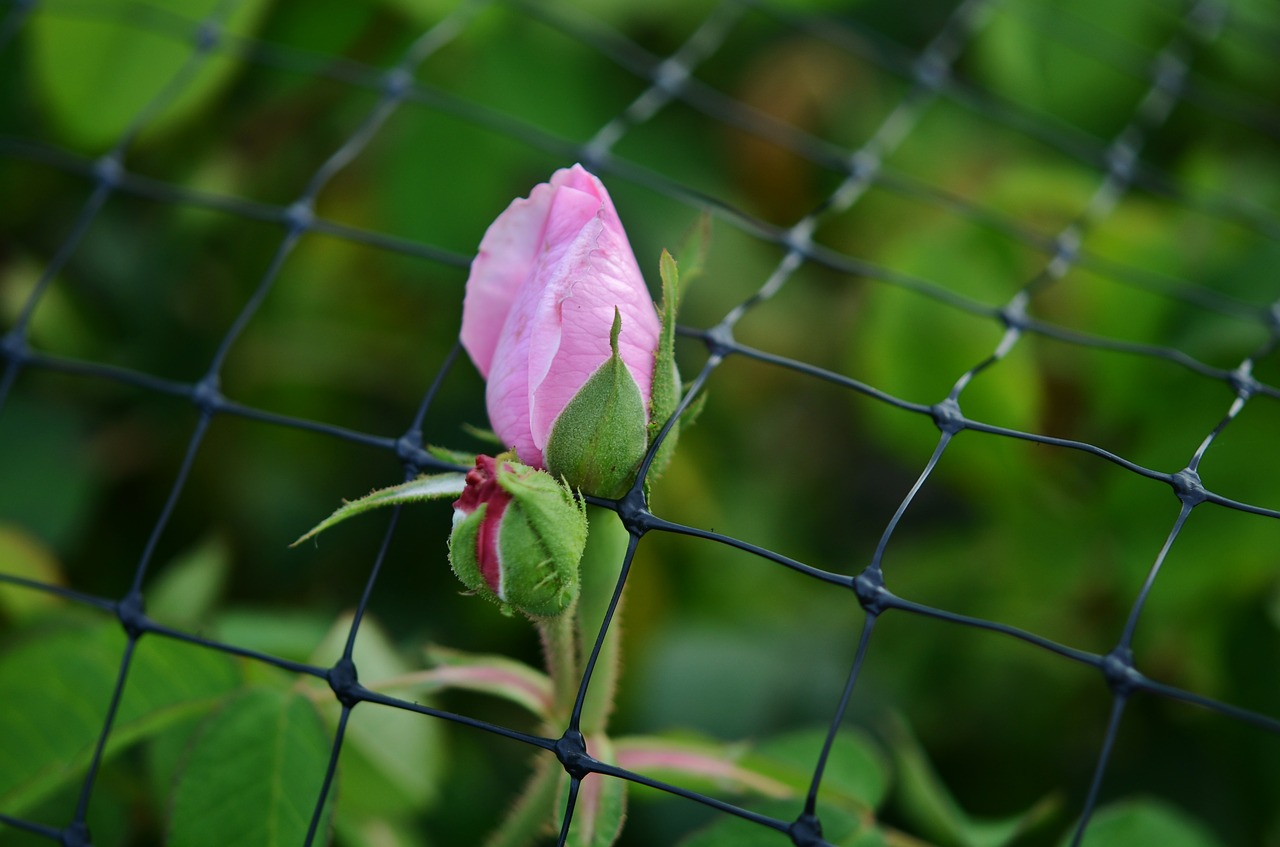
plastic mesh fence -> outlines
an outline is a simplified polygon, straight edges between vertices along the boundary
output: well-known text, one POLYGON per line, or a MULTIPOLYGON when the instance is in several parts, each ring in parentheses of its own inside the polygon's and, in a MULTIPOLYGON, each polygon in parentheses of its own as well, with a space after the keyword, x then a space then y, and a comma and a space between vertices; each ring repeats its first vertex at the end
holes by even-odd
MULTIPOLYGON (((1276 111, 1280 18, 1270 5, 1220 2, 1050 5, 1014 0, 827 8, 737 0, 626 10, 505 2, 346 4, 9 2, 0 5, 5 202, 0 269, 0 520, 51 542, 67 580, 57 585, 0 558, 11 646, 31 637, 18 611, 34 597, 119 619, 113 682, 80 692, 94 730, 70 760, 0 762, 26 772, 0 783, 0 837, 83 845, 122 831, 118 785, 147 766, 120 756, 132 726, 120 719, 149 643, 180 643, 189 659, 211 650, 328 684, 336 720, 324 773, 294 789, 310 823, 306 843, 324 842, 348 733, 395 710, 449 730, 448 743, 492 763, 468 766, 454 791, 487 791, 476 817, 498 818, 526 753, 557 757, 572 779, 564 843, 581 780, 624 780, 667 797, 633 807, 623 843, 670 843, 680 828, 731 815, 753 825, 765 843, 843 844, 820 795, 842 738, 892 712, 904 715, 965 804, 1002 816, 1054 794, 1057 836, 1079 844, 1102 805, 1141 792, 1166 797, 1234 843, 1280 843, 1274 804, 1280 725, 1277 453, 1280 225, 1276 111), (577 160, 608 184, 647 274, 704 211, 713 218, 710 260, 681 317, 685 404, 708 399, 652 497, 611 503, 631 537, 614 600, 628 584, 629 623, 618 722, 645 731, 681 726, 733 740, 804 722, 827 728, 808 752, 808 795, 775 813, 594 758, 573 719, 551 738, 474 702, 391 696, 352 657, 372 615, 397 638, 536 653, 529 630, 458 594, 444 560, 447 508, 395 512, 294 551, 285 546, 347 495, 446 467, 424 445, 465 445, 464 423, 483 421, 481 384, 455 343, 465 269, 483 228, 512 198, 577 160), (333 661, 319 664, 224 617, 219 627, 151 611, 172 559, 211 534, 233 552, 235 604, 352 611, 333 661), (75 788, 20 805, 21 788, 70 770, 75 788), (49 69, 78 55, 102 66, 65 84, 49 69)), ((11 738, 36 730, 17 690, 0 713, 11 738)), ((32 689, 74 677, 75 668, 49 668, 32 689)), ((468 838, 423 824, 432 844, 468 838)), ((887 816, 911 819, 909 789, 887 816)))

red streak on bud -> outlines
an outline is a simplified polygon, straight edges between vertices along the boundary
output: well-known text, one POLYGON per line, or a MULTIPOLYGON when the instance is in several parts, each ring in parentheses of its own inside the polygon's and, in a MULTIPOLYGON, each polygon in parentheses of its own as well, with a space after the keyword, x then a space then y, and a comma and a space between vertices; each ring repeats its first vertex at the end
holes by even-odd
POLYGON ((492 457, 481 455, 476 457, 476 467, 466 474, 464 492, 452 506, 464 515, 470 515, 482 504, 486 505, 485 514, 477 533, 477 564, 481 575, 491 590, 501 599, 506 599, 501 591, 502 579, 502 565, 498 544, 501 521, 512 496, 498 484, 496 477, 496 460, 492 457))

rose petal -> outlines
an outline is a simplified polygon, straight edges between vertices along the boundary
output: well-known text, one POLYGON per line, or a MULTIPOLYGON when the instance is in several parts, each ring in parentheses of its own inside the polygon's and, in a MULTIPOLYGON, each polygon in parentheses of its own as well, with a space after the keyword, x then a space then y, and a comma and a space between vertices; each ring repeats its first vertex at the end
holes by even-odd
POLYGON ((543 292, 530 343, 530 420, 533 442, 541 450, 558 415, 611 354, 609 339, 615 308, 622 314, 619 353, 638 386, 647 407, 650 394, 653 364, 660 331, 658 316, 626 239, 607 226, 602 215, 582 231, 561 264, 547 273, 554 282, 543 292))
POLYGON ((487 229, 471 267, 465 290, 460 338, 465 348, 483 377, 488 377, 497 343, 519 289, 532 272, 541 246, 554 191, 549 184, 538 184, 527 198, 515 199, 487 229))

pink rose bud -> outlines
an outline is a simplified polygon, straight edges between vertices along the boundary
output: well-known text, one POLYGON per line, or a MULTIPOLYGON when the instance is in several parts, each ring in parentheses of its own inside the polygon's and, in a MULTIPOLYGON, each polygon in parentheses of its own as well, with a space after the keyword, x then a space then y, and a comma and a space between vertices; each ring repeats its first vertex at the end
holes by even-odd
POLYGON ((584 549, 587 530, 584 508, 561 483, 545 472, 505 459, 480 455, 465 479, 465 488, 454 504, 453 530, 450 539, 450 559, 454 572, 469 589, 499 603, 505 610, 514 609, 532 617, 552 617, 565 611, 577 596, 579 563, 584 549))
POLYGON ((557 171, 548 182, 535 187, 528 198, 517 199, 488 227, 472 265, 464 299, 461 341, 487 383, 486 400, 490 423, 496 435, 527 465, 545 469, 586 493, 609 497, 622 496, 634 481, 636 470, 648 447, 653 406, 651 395, 663 328, 613 204, 602 183, 579 165, 557 171))

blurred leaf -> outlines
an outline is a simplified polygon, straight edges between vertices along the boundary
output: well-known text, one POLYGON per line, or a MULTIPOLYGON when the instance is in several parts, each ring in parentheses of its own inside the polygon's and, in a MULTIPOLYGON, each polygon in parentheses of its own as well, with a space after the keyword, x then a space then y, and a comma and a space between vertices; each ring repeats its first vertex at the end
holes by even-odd
MULTIPOLYGON (((37 539, 16 525, 0 524, 0 573, 51 585, 62 585, 64 580, 60 566, 52 551, 37 539)), ((61 604, 61 599, 55 595, 31 588, 0 582, 0 617, 20 623, 61 604)))
POLYGON ((0 486, 0 514, 60 549, 72 542, 88 523, 87 516, 98 487, 97 475, 84 443, 82 427, 77 418, 54 404, 35 405, 17 397, 6 403, 0 422, 0 468, 4 468, 4 484, 0 486))
POLYGON ((379 817, 352 819, 344 814, 341 801, 335 809, 334 826, 338 842, 347 847, 428 847, 429 843, 420 823, 412 820, 402 820, 395 818, 379 817))
MULTIPOLYGON (((339 814, 364 817, 420 810, 434 798, 445 767, 442 734, 437 720, 421 714, 373 703, 358 704, 348 723, 342 755, 343 767, 339 774, 339 814)), ((386 694, 407 696, 412 689, 383 684, 410 673, 412 666, 402 658, 378 622, 367 615, 362 619, 352 656, 363 684, 386 694)), ((352 621, 351 613, 340 616, 309 660, 320 666, 331 666, 341 657, 352 621)), ((317 681, 313 684, 322 691, 325 704, 321 711, 335 727, 341 706, 329 695, 328 687, 317 681)))
POLYGON ((303 661, 311 655, 330 627, 331 617, 323 612, 293 609, 235 609, 218 614, 213 626, 213 636, 222 642, 284 658, 303 661))
MULTIPOLYGON (((852 334, 855 360, 849 373, 901 399, 930 405, 942 401, 965 372, 988 358, 1000 342, 1003 330, 998 321, 961 311, 952 306, 889 282, 869 287, 862 305, 857 332, 852 334)), ((946 222, 921 228, 886 246, 881 257, 887 265, 983 305, 997 306, 1007 302, 1027 273, 1007 245, 989 234, 946 222), (929 250, 920 250, 920 238, 928 239, 929 250)), ((1034 429, 1042 408, 1043 390, 1033 359, 1015 348, 1014 354, 977 375, 960 399, 963 412, 974 419, 1018 429, 1034 429)), ((867 404, 867 418, 885 444, 897 450, 910 464, 917 465, 936 447, 939 431, 926 420, 883 403, 867 404)), ((963 484, 987 487, 990 467, 980 459, 965 461, 950 456, 940 469, 963 484)), ((1006 475, 1026 471, 1016 465, 1004 468, 1006 475)))
MULTIPOLYGON (((0 691, 5 691, 6 705, 0 716, 0 805, 10 814, 18 814, 66 784, 82 779, 102 729, 106 708, 117 681, 125 640, 118 623, 90 626, 70 621, 63 629, 41 632, 19 641, 0 658, 0 691)), ((149 738, 186 719, 204 712, 240 682, 235 663, 221 653, 151 635, 138 643, 125 692, 105 750, 108 759, 142 739, 149 738)))
MULTIPOLYGON (((730 815, 722 815, 709 825, 680 842, 680 847, 782 847, 791 841, 786 834, 754 821, 730 815)), ((872 821, 833 807, 821 811, 820 819, 824 841, 843 847, 879 847, 887 843, 883 831, 872 821)), ((801 810, 797 802, 786 804, 774 802, 765 804, 753 804, 751 810, 772 816, 789 824, 801 810)))
MULTIPOLYGON (((1117 803, 1098 809, 1088 826, 1081 847, 1217 847, 1222 843, 1205 829, 1202 824, 1179 810, 1157 800, 1143 798, 1117 803)), ((1074 833, 1067 833, 1059 843, 1069 845, 1074 833)))
MULTIPOLYGON (((846 728, 834 740, 824 773, 819 796, 820 800, 851 809, 874 809, 879 807, 887 794, 892 772, 886 757, 875 744, 860 731, 846 728)), ((792 774, 792 778, 801 777, 800 790, 807 792, 810 780, 826 735, 825 729, 814 729, 779 736, 763 741, 743 761, 744 766, 753 767, 761 774, 792 774), (779 764, 773 769, 768 768, 769 761, 779 764)))
MULTIPOLYGON (((38 83, 44 92, 40 100, 74 146, 103 150, 118 140, 163 92, 166 98, 159 112, 146 115, 145 132, 158 133, 196 115, 227 85, 237 66, 214 50, 203 58, 191 76, 182 78, 182 88, 170 99, 166 92, 196 52, 197 23, 220 6, 211 0, 169 0, 162 14, 124 0, 99 0, 91 15, 60 14, 56 7, 42 7, 31 22, 31 58, 38 83)), ((230 14, 220 22, 223 31, 240 36, 252 35, 269 6, 271 0, 248 0, 230 5, 230 14)))
POLYGON ((891 728, 891 748, 898 767, 899 779, 896 795, 904 816, 928 836, 945 845, 961 847, 1000 847, 1010 843, 1052 814, 1059 804, 1057 798, 1051 794, 1020 814, 996 820, 974 818, 963 810, 934 770, 925 753, 903 721, 896 721, 891 728))
POLYGON ((463 4, 463 0, 377 0, 382 6, 394 9, 405 15, 420 26, 434 24, 463 4))
POLYGON ((332 740, 310 701, 299 693, 257 687, 235 698, 208 720, 194 744, 175 787, 167 843, 176 847, 226 847, 282 847, 300 844, 305 838, 328 762, 332 740))
MULTIPOLYGON (((890 770, 885 755, 868 739, 859 732, 846 729, 835 739, 820 788, 818 811, 825 839, 835 844, 868 847, 884 843, 883 834, 874 824, 872 812, 884 799, 889 788, 890 770)), ((789 789, 792 798, 788 801, 750 802, 745 805, 753 810, 789 821, 800 812, 802 799, 807 794, 819 752, 825 739, 825 730, 815 729, 785 735, 764 741, 749 754, 741 757, 739 767, 789 789)), ((781 844, 785 839, 777 833, 756 823, 733 817, 725 816, 682 842, 682 847, 763 847, 781 844)))
POLYGON ((211 535, 195 547, 185 551, 173 560, 146 590, 147 613, 157 621, 180 628, 194 629, 204 622, 220 600, 228 578, 230 566, 230 551, 225 539, 216 535, 211 535))
POLYGON ((1122 129, 1147 85, 1146 81, 1120 71, 1105 59, 1091 53, 1090 46, 1109 46, 1122 39, 1131 51, 1141 44, 1152 50, 1160 46, 1166 17, 1159 7, 1145 4, 1116 4, 1103 0, 1057 0, 1051 3, 1023 2, 1009 4, 991 18, 977 46, 987 85, 997 92, 1104 138, 1122 129), (1096 21, 1106 21, 1104 30, 1096 21))

